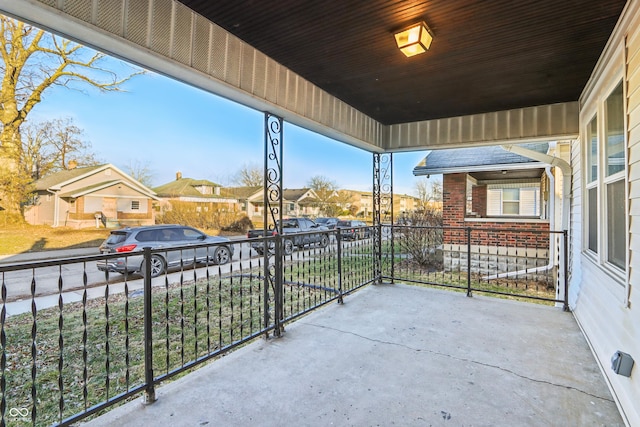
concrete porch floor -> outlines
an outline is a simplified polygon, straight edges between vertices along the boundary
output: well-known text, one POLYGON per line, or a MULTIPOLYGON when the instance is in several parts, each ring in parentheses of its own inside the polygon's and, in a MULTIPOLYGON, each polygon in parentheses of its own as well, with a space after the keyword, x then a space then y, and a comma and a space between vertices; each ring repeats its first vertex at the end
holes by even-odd
POLYGON ((557 308, 477 296, 469 298, 460 293, 401 285, 378 285, 368 287, 345 298, 345 305, 332 304, 288 325, 283 337, 251 344, 176 381, 158 387, 156 403, 145 406, 137 399, 87 423, 88 426, 279 426, 292 425, 315 426, 446 426, 543 426, 564 425, 615 426, 624 424, 592 354, 572 315, 557 308))

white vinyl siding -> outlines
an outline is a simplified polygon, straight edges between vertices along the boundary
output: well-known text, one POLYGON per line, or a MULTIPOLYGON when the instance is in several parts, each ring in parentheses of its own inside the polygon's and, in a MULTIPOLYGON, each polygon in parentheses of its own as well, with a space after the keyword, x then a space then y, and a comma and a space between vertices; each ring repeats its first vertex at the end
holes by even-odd
POLYGON ((636 371, 640 357, 640 295, 637 285, 640 281, 639 265, 640 237, 640 1, 629 2, 590 80, 581 96, 581 137, 579 142, 572 144, 573 187, 571 221, 571 267, 569 288, 570 306, 606 376, 626 425, 640 427, 640 377, 636 371), (606 128, 607 101, 622 81, 623 96, 621 104, 624 108, 624 142, 615 138, 615 125, 606 128), (611 357, 618 350, 631 354, 637 363, 630 378, 617 375, 610 369, 611 357), (588 132, 591 121, 597 116, 598 151, 595 156, 598 162, 595 168, 589 159, 591 139, 588 132), (608 236, 621 236, 625 247, 619 261, 615 242, 611 248, 608 236), (623 268, 616 267, 616 263, 623 264, 623 268), (595 169, 595 176, 590 176, 595 169))

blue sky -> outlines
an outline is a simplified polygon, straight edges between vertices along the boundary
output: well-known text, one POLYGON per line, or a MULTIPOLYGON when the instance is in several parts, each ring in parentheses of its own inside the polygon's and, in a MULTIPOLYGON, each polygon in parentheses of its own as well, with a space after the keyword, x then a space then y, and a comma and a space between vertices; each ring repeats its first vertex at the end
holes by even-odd
MULTIPOLYGON (((263 113, 154 73, 147 73, 133 78, 124 85, 126 92, 102 93, 92 88, 81 91, 60 87, 51 87, 29 117, 33 122, 71 116, 76 126, 84 130, 85 140, 91 143, 92 150, 101 161, 111 163, 126 171, 128 165, 137 162, 147 165, 151 172, 153 185, 157 186, 173 180, 177 171, 190 178, 210 180, 225 185, 232 185, 232 177, 245 165, 263 166, 263 113)), ((372 154, 290 124, 284 124, 284 188, 303 188, 312 176, 321 175, 335 182, 339 188, 370 191, 372 186, 372 154)), ((413 177, 412 168, 427 154, 423 152, 394 153, 394 193, 415 194, 415 180, 426 179, 413 177)))

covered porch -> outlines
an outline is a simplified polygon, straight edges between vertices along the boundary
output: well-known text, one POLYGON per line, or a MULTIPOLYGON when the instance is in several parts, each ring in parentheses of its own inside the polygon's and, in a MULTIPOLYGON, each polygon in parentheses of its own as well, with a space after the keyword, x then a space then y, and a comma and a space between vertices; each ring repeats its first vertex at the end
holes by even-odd
MULTIPOLYGON (((571 262, 562 273, 566 287, 555 287, 575 317, 559 310, 376 283, 345 301, 345 307, 333 305, 289 325, 283 337, 253 344, 165 388, 156 403, 142 408, 136 401, 112 414, 122 425, 165 422, 172 425, 247 423, 433 424, 456 420, 461 424, 633 424, 637 422, 638 371, 623 376, 607 367, 612 354, 623 350, 638 359, 636 298, 631 289, 639 278, 632 261, 636 252, 637 154, 639 32, 640 11, 637 0, 526 3, 449 1, 421 2, 373 2, 362 8, 338 1, 294 8, 288 3, 178 1, 174 0, 69 2, 44 0, 0 0, 2 11, 147 68, 264 112, 265 224, 283 218, 284 123, 291 123, 373 153, 372 194, 374 232, 371 247, 353 258, 366 261, 364 283, 385 278, 382 225, 393 222, 393 156, 394 152, 567 140, 570 147, 563 212, 563 231, 571 237, 563 253, 571 262), (624 166, 614 180, 587 181, 588 125, 598 116, 600 141, 605 141, 604 107, 610 94, 620 113, 624 166), (435 35, 428 62, 402 57, 394 43, 393 32, 417 20, 427 21, 435 35), (620 253, 612 266, 607 257, 607 238, 592 246, 588 238, 610 236, 620 253), (619 229, 606 229, 608 206, 621 216, 619 229), (617 183, 614 201, 603 207, 606 184, 617 183), (363 304, 357 323, 348 308, 363 304), (592 206, 583 203, 590 194, 599 192, 592 206), (435 295, 454 299, 441 302, 435 295)), ((264 263, 263 292, 273 284, 275 301, 287 276, 277 256, 271 270, 264 263)), ((283 314, 276 312, 274 330, 279 330, 283 314)), ((109 353, 107 349, 107 384, 109 379, 109 353)))
POLYGON ((464 294, 414 286, 382 284, 369 286, 346 298, 344 304, 331 304, 288 325, 282 337, 256 341, 177 380, 157 389, 157 402, 144 406, 140 397, 87 423, 89 427, 159 425, 187 426, 208 425, 360 425, 561 425, 624 425, 591 351, 572 315, 557 308, 479 296, 468 298, 464 294))

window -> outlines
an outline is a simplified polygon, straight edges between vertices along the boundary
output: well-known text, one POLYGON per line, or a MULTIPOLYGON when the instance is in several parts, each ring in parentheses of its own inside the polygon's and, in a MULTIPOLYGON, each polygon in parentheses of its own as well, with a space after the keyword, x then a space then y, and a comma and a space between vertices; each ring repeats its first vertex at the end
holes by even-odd
POLYGON ((487 216, 515 216, 540 217, 540 191, 539 187, 533 187, 531 183, 524 187, 518 187, 517 184, 512 185, 507 184, 503 185, 489 185, 487 191, 487 216))
POLYGON ((626 265, 627 229, 626 206, 626 155, 625 120, 625 100, 622 82, 619 82, 614 89, 609 92, 606 98, 599 101, 597 107, 601 114, 595 114, 587 126, 585 137, 586 141, 585 208, 587 217, 585 223, 586 244, 584 248, 595 254, 600 263, 611 265, 624 270, 626 265))
POLYGON ((587 127, 587 152, 586 171, 587 188, 586 207, 588 214, 588 243, 587 247, 592 251, 598 253, 598 193, 597 188, 598 184, 597 180, 598 174, 598 122, 596 113, 587 127))
POLYGON ((607 261, 620 268, 625 268, 626 235, 625 228, 625 178, 624 174, 626 158, 625 154, 624 115, 624 104, 622 83, 620 83, 609 96, 606 101, 606 156, 605 160, 606 164, 605 193, 607 220, 607 261))
POLYGON ((194 229, 186 228, 180 228, 182 229, 178 229, 181 236, 181 238, 188 240, 203 240, 203 234, 198 231, 194 229))
POLYGON ((140 201, 136 200, 132 200, 134 201, 131 201, 131 210, 139 210, 140 208, 140 201))
POLYGON ((520 189, 502 189, 502 215, 520 215, 520 189))

